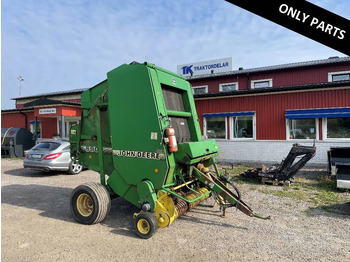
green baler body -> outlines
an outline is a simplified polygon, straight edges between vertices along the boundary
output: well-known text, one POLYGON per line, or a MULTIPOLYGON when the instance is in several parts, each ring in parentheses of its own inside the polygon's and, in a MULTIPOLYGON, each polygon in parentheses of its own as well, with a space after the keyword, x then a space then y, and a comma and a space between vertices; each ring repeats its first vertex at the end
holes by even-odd
POLYGON ((100 173, 102 183, 111 191, 138 207, 147 201, 154 210, 157 192, 165 187, 176 185, 176 176, 181 175, 181 165, 193 165, 217 155, 218 149, 216 142, 212 140, 201 141, 201 133, 190 84, 182 77, 150 64, 143 64, 133 63, 129 65, 124 64, 106 74, 108 79, 84 92, 81 98, 82 115, 80 124, 72 128, 70 135, 72 157, 79 160, 82 165, 100 173), (165 131, 170 126, 174 127, 179 150, 175 153, 170 153, 167 145, 164 141, 165 131))

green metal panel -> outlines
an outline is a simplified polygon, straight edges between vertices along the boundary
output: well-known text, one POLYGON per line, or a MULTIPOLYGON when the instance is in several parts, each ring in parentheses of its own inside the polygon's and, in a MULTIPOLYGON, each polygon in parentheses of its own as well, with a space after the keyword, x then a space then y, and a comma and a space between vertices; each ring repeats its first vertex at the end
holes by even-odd
MULTIPOLYGON (((167 150, 162 141, 162 132, 163 128, 159 119, 159 111, 157 107, 153 85, 150 76, 149 68, 142 64, 134 64, 132 65, 123 65, 107 73, 108 89, 110 127, 111 131, 113 156, 114 164, 117 169, 120 176, 125 180, 127 184, 135 186, 144 180, 150 180, 156 189, 161 188, 165 181, 165 176, 168 172, 167 150)), ((110 178, 109 184, 115 191, 119 185, 112 183, 113 179, 110 178)))
POLYGON ((149 203, 151 207, 151 210, 154 210, 156 206, 157 197, 156 192, 153 186, 152 182, 148 181, 141 181, 137 186, 137 190, 139 197, 140 200, 138 201, 141 203, 149 203))
POLYGON ((207 141, 194 142, 186 143, 182 143, 178 145, 179 150, 175 154, 175 160, 180 163, 187 164, 191 164, 216 156, 219 150, 217 144, 215 140, 205 140, 207 141))
POLYGON ((83 92, 81 96, 81 107, 84 108, 90 109, 99 102, 98 101, 98 100, 104 93, 107 89, 107 81, 105 80, 100 83, 89 89, 83 92))
POLYGON ((76 142, 79 148, 79 161, 85 166, 101 174, 101 181, 104 185, 104 177, 106 173, 108 175, 114 171, 111 154, 111 150, 107 155, 105 149, 111 148, 109 121, 107 112, 108 108, 107 85, 107 81, 104 81, 89 89, 82 93, 81 103, 82 111, 81 123, 77 126, 80 140, 76 142))

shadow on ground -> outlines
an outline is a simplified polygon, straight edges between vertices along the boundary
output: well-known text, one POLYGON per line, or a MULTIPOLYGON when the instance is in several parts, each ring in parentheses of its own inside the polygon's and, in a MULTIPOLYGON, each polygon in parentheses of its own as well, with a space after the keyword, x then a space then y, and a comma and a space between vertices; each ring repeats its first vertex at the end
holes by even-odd
POLYGON ((13 175, 11 176, 28 177, 38 177, 51 176, 55 176, 60 175, 65 173, 63 172, 47 172, 30 170, 30 169, 21 168, 19 169, 14 169, 5 171, 4 174, 13 175))
POLYGON ((349 202, 345 203, 338 204, 326 205, 320 206, 316 208, 310 208, 306 211, 308 215, 315 216, 337 217, 338 217, 346 219, 350 219, 350 200, 349 198, 349 202))
MULTIPOLYGON (((191 223, 206 224, 212 226, 221 226, 227 228, 232 228, 244 230, 248 230, 248 228, 237 226, 231 224, 225 223, 225 218, 221 216, 223 212, 219 210, 218 206, 214 207, 210 206, 211 209, 208 213, 208 209, 203 207, 208 207, 208 206, 204 204, 203 206, 200 205, 193 209, 188 213, 178 219, 180 219, 186 221, 193 222, 191 223), (199 218, 196 214, 209 214, 215 216, 216 216, 216 218, 208 219, 199 218)), ((229 209, 230 211, 233 209, 229 209)))
MULTIPOLYGON (((2 204, 6 204, 41 211, 40 216, 46 217, 73 223, 77 223, 72 216, 70 212, 70 197, 73 189, 69 188, 40 185, 31 184, 27 185, 22 185, 16 184, 12 185, 2 186, 1 192, 2 204)), ((132 216, 134 212, 138 212, 138 209, 123 199, 117 198, 112 201, 111 210, 103 222, 103 224, 111 228, 113 233, 134 237, 132 224, 133 220, 132 216)))

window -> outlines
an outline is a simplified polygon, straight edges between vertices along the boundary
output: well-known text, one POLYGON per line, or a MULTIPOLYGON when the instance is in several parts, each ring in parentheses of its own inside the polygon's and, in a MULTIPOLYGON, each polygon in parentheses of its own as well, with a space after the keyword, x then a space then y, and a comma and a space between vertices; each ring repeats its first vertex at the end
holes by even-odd
POLYGON ((255 80, 251 81, 251 87, 252 89, 259 88, 263 88, 272 87, 272 79, 264 79, 262 80, 255 80))
POLYGON ((205 133, 208 138, 213 139, 226 139, 226 117, 209 117, 205 118, 206 122, 205 133))
POLYGON ((42 151, 51 151, 55 150, 61 145, 60 143, 48 142, 42 142, 38 144, 31 149, 31 150, 42 151))
POLYGON ((341 81, 350 80, 350 74, 339 74, 335 75, 332 75, 332 79, 333 83, 335 81, 341 81))
POLYGON ((199 86, 195 87, 192 87, 193 95, 203 94, 208 93, 208 86, 199 86))
POLYGON ((233 116, 232 119, 231 124, 232 122, 232 136, 230 136, 234 139, 239 138, 254 138, 253 120, 253 116, 251 115, 249 116, 233 116))
POLYGON ((290 139, 316 139, 317 137, 317 126, 318 121, 315 119, 288 119, 287 127, 288 137, 290 139))
POLYGON ((36 122, 36 127, 37 129, 35 133, 35 121, 31 121, 29 122, 30 124, 30 131, 37 136, 35 137, 37 138, 41 138, 41 122, 39 121, 36 122))
POLYGON ((220 84, 219 87, 219 91, 222 92, 226 92, 238 90, 238 84, 237 82, 235 83, 230 83, 220 84))
POLYGON ((350 80, 350 71, 344 71, 340 72, 334 72, 328 73, 328 82, 329 82, 343 81, 350 80))
POLYGON ((211 113, 203 114, 204 120, 204 133, 208 138, 215 139, 228 139, 227 134, 227 119, 229 119, 230 133, 230 139, 255 139, 255 112, 251 111, 247 111, 245 112, 235 112, 215 113, 211 113))
POLYGON ((324 123, 323 127, 324 133, 324 139, 350 139, 350 117, 345 117, 343 118, 328 118, 324 119, 324 123))

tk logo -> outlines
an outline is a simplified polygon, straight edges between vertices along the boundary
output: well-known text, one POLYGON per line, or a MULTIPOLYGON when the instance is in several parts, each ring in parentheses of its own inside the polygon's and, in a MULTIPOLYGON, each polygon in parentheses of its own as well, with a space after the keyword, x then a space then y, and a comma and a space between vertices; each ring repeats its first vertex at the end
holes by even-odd
POLYGON ((189 74, 193 74, 192 67, 193 65, 189 66, 184 66, 181 68, 182 70, 183 75, 189 74))

